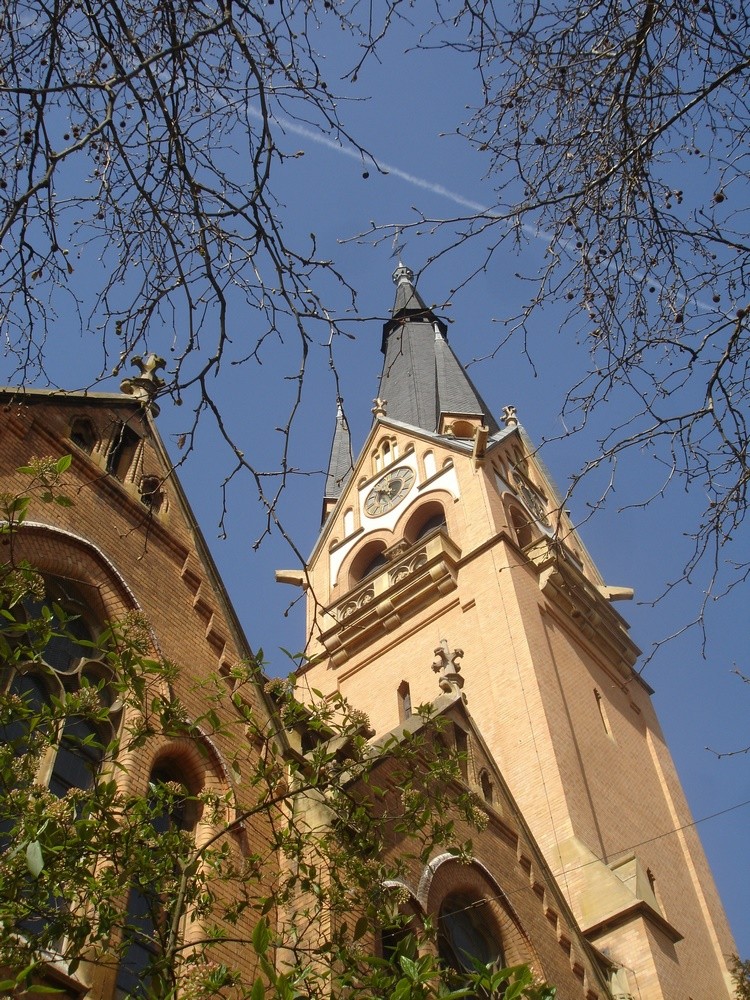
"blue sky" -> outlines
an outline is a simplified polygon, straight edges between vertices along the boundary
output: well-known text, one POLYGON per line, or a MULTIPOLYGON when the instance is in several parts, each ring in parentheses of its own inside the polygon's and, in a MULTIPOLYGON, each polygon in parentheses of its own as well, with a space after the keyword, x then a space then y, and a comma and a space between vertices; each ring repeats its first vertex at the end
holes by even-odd
MULTIPOLYGON (((468 63, 444 53, 403 55, 396 39, 361 74, 340 114, 375 156, 382 170, 300 122, 278 121, 286 151, 305 154, 286 161, 278 173, 281 218, 290 234, 315 232, 320 253, 336 261, 358 292, 358 311, 332 347, 356 449, 367 432, 380 369, 380 326, 392 303, 393 243, 356 238, 374 222, 383 226, 416 219, 415 208, 434 216, 459 214, 493 203, 480 156, 454 134, 467 105, 477 99, 477 81, 468 63)), ((709 640, 704 651, 695 631, 665 644, 644 671, 709 856, 742 955, 750 955, 749 879, 745 833, 750 815, 750 757, 741 754, 720 759, 713 751, 730 751, 746 746, 748 691, 732 669, 746 670, 745 609, 740 588, 708 609, 709 640)), ((516 253, 511 244, 440 312, 451 320, 450 341, 496 415, 511 402, 534 442, 557 438, 565 431, 560 416, 564 395, 586 364, 585 348, 568 332, 560 333, 564 309, 553 302, 535 315, 529 349, 533 366, 513 340, 488 360, 507 331, 502 321, 526 302, 531 286, 515 274, 538 270, 546 244, 543 234, 527 233, 527 244, 516 253)), ((645 651, 690 620, 701 601, 701 580, 674 590, 654 607, 650 605, 678 575, 689 546, 684 534, 699 501, 676 484, 644 509, 628 509, 660 487, 664 470, 651 455, 631 455, 620 463, 615 488, 603 508, 588 516, 605 480, 591 478, 569 504, 608 583, 636 588, 636 601, 617 608, 632 622, 634 639, 645 651)), ((233 466, 207 422, 181 475, 253 648, 263 647, 272 672, 285 672, 288 664, 279 648, 299 649, 304 641, 301 608, 288 609, 297 592, 274 583, 273 570, 295 566, 293 553, 277 532, 253 548, 265 525, 254 486, 247 478, 230 483, 226 538, 218 538, 222 504, 219 484, 233 466)), ((285 424, 300 359, 293 335, 281 329, 284 342, 269 343, 259 362, 224 367, 216 386, 229 427, 248 455, 269 471, 277 467, 281 435, 274 429, 285 424)), ((336 387, 330 370, 325 328, 316 328, 301 407, 292 434, 291 462, 299 469, 279 504, 279 515, 301 552, 310 552, 318 529, 325 468, 335 416, 336 387)), ((88 383, 102 367, 95 336, 68 334, 62 314, 51 347, 51 378, 71 389, 88 383)), ((621 400, 599 410, 584 433, 547 445, 541 454, 561 488, 591 454, 597 438, 622 419, 621 400)), ((438 260, 421 279, 420 290, 427 303, 444 303, 463 275, 482 264, 485 249, 480 240, 438 260)), ((403 240, 403 258, 417 273, 440 246, 440 237, 426 230, 403 240)), ((175 441, 189 423, 189 400, 180 410, 165 400, 158 426, 176 458, 175 441)), ((237 357, 253 329, 253 314, 239 308, 231 319, 237 357)), ((90 246, 78 267, 92 281, 103 267, 90 246)), ((169 355, 170 329, 154 329, 151 348, 169 355)), ((341 296, 336 304, 343 313, 348 305, 341 296)), ((117 380, 100 386, 116 390, 117 380)))
MULTIPOLYGON (((436 217, 462 214, 493 202, 480 157, 452 133, 476 82, 447 57, 400 56, 395 45, 389 61, 359 79, 363 101, 342 109, 387 175, 360 161, 359 153, 287 122, 288 148, 305 154, 289 163, 284 183, 285 219, 315 233, 325 253, 345 266, 347 276, 358 290, 358 313, 371 321, 349 325, 355 340, 339 339, 334 346, 341 390, 357 450, 367 432, 382 359, 379 350, 382 320, 394 301, 392 243, 352 239, 372 222, 387 224, 415 218, 414 207, 436 217)), ((706 747, 722 751, 746 746, 748 690, 731 671, 745 663, 744 609, 740 590, 708 609, 709 639, 704 656, 695 630, 665 645, 643 671, 655 691, 656 705, 722 894, 741 954, 750 954, 746 833, 750 811, 750 759, 743 755, 720 759, 706 747)), ((489 361, 470 363, 492 353, 505 330, 502 320, 527 300, 529 285, 514 275, 538 268, 547 240, 530 232, 527 247, 518 257, 510 247, 442 311, 451 319, 450 342, 495 413, 512 402, 534 441, 560 436, 562 399, 586 362, 585 350, 559 331, 563 312, 551 304, 533 321, 532 366, 514 341, 489 361)), ((636 601, 618 608, 632 624, 634 638, 645 652, 690 620, 701 600, 701 583, 679 589, 654 607, 648 606, 677 575, 690 548, 684 534, 697 502, 677 487, 642 511, 621 509, 654 493, 663 473, 652 457, 634 455, 620 463, 615 494, 582 528, 583 537, 608 582, 636 588, 636 601)), ((247 483, 232 492, 228 539, 213 546, 253 646, 262 646, 273 670, 286 669, 278 648, 298 649, 303 640, 302 619, 294 611, 282 618, 296 591, 273 583, 273 569, 294 566, 294 557, 277 537, 254 554, 249 547, 263 527, 247 483)), ((324 348, 313 354, 301 417, 293 441, 293 460, 313 477, 300 476, 285 495, 281 511, 303 553, 311 550, 318 528, 323 479, 335 414, 335 387, 324 348)), ((232 402, 237 404, 236 426, 253 439, 263 425, 267 394, 259 391, 257 378, 294 374, 294 358, 275 357, 255 372, 244 367, 233 372, 232 402)), ((546 446, 542 454, 561 488, 590 455, 598 436, 620 421, 622 415, 615 408, 597 413, 594 426, 584 434, 546 446)), ((484 247, 474 244, 440 260, 422 277, 420 290, 427 303, 444 303, 461 276, 480 262, 484 247)), ((220 511, 212 473, 196 468, 205 455, 185 472, 210 540, 220 511)), ((417 273, 437 247, 437 239, 427 232, 406 235, 403 258, 417 273)), ((603 481, 591 480, 571 501, 574 516, 584 521, 603 481)), ((272 426, 281 420, 285 407, 274 389, 272 426)))

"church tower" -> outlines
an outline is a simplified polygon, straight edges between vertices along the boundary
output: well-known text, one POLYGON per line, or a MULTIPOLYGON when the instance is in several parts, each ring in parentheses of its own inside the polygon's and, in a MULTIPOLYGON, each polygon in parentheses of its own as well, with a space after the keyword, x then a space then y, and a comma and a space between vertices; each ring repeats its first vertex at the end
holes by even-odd
MULTIPOLYGON (((495 420, 448 344, 446 324, 423 302, 408 267, 398 265, 393 313, 383 328, 384 365, 372 428, 358 456, 352 461, 348 428, 340 407, 325 491, 322 528, 303 575, 308 597, 308 665, 300 671, 299 688, 341 693, 355 706, 366 711, 377 734, 391 730, 435 696, 435 679, 423 666, 438 650, 459 652, 467 706, 586 938, 605 957, 614 997, 653 1000, 711 1000, 732 995, 725 961, 734 950, 729 928, 651 701, 652 691, 634 670, 639 653, 614 602, 633 595, 627 588, 608 586, 593 563, 510 405, 495 420)), ((296 574, 279 574, 289 583, 296 574)))

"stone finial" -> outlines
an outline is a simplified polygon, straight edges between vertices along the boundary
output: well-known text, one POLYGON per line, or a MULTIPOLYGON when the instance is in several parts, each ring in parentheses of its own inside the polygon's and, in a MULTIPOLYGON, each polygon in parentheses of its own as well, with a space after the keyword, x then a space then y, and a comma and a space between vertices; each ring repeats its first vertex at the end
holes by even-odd
POLYGON ((453 693, 463 688, 464 679, 460 674, 461 667, 458 661, 464 656, 463 650, 458 648, 450 651, 446 640, 442 640, 440 645, 435 650, 435 658, 432 664, 433 671, 439 674, 438 682, 441 690, 446 693, 453 693))
POLYGON ((373 400, 373 406, 371 411, 375 417, 382 417, 386 416, 387 400, 378 397, 373 400))
POLYGON ((502 411, 501 418, 507 427, 513 427, 518 425, 517 408, 512 405, 506 405, 502 411))
POLYGON ((132 396, 140 402, 143 407, 155 416, 159 414, 159 407, 155 401, 156 396, 165 384, 164 380, 156 374, 159 369, 163 369, 166 363, 164 359, 152 353, 144 357, 134 357, 131 364, 140 370, 140 375, 122 380, 120 388, 123 393, 132 396))

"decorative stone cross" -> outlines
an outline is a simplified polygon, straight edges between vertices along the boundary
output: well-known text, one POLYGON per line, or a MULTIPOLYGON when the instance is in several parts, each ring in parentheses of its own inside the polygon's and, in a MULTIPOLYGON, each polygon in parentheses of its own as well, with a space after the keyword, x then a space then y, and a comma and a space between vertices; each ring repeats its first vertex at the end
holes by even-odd
POLYGON ((501 417, 506 426, 510 427, 518 425, 517 408, 512 405, 506 405, 502 411, 501 417))
POLYGON ((447 640, 441 640, 441 644, 435 650, 435 658, 432 664, 433 671, 439 674, 438 682, 441 690, 447 693, 452 693, 463 688, 464 679, 460 674, 461 667, 458 661, 464 656, 464 650, 457 648, 450 652, 447 640))
POLYGON ((137 399, 145 409, 149 410, 155 417, 159 414, 159 408, 155 401, 155 397, 166 382, 155 373, 160 369, 164 369, 166 363, 164 359, 152 353, 143 358, 139 357, 132 358, 132 365, 140 370, 141 375, 130 378, 126 378, 121 381, 120 389, 125 394, 130 395, 137 399))
POLYGON ((375 417, 386 416, 387 400, 378 397, 373 400, 374 404, 371 411, 375 417))

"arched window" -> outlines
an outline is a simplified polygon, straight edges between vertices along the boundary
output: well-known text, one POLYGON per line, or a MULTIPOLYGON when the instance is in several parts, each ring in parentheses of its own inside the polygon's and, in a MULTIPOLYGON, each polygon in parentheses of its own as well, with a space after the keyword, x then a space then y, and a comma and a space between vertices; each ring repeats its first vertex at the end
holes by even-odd
POLYGON ((482 769, 480 776, 480 782, 483 798, 490 805, 492 805, 494 800, 494 787, 487 769, 482 769))
POLYGON ((381 551, 374 555, 364 568, 361 573, 360 579, 365 579, 375 573, 388 562, 384 552, 381 551))
POLYGON ((348 508, 344 513, 343 524, 343 531, 345 538, 354 532, 354 513, 352 508, 348 508))
MULTIPOLYGON (((4 775, 12 757, 14 785, 19 789, 45 785, 58 799, 72 798, 77 815, 83 810, 85 797, 77 794, 91 789, 120 721, 121 704, 112 696, 110 668, 98 659, 99 653, 93 640, 97 630, 94 612, 75 586, 54 576, 44 579, 45 595, 25 597, 10 610, 11 618, 3 618, 3 638, 10 653, 0 677, 0 735, 4 775)), ((14 928, 9 924, 4 932, 36 938, 37 946, 54 952, 62 946, 64 920, 59 920, 69 904, 50 890, 35 891, 21 883, 15 888, 22 894, 25 912, 14 928)), ((0 817, 0 842, 18 841, 17 827, 24 822, 16 799, 4 797, 0 817)))
POLYGON ((427 889, 426 910, 435 916, 438 952, 445 966, 455 973, 454 984, 456 988, 466 985, 465 974, 476 970, 476 964, 501 968, 528 963, 539 982, 546 978, 544 970, 518 918, 505 894, 481 862, 459 863, 453 856, 446 854, 432 860, 428 868, 429 882, 423 875, 423 884, 427 889))
POLYGON ((399 970, 401 956, 405 956, 413 960, 418 957, 418 942, 425 930, 419 906, 404 884, 392 883, 390 887, 395 894, 390 902, 393 906, 390 916, 382 925, 376 938, 377 955, 393 965, 395 970, 399 970))
POLYGON ((142 503, 151 510, 156 511, 160 509, 163 498, 162 481, 160 477, 155 475, 145 475, 140 478, 139 487, 140 498, 142 503))
POLYGON ((403 722, 412 715, 412 706, 409 683, 403 680, 397 689, 399 716, 399 720, 403 722))
POLYGON ((513 506, 510 509, 510 520, 520 548, 524 548, 532 542, 534 538, 532 527, 528 516, 517 507, 513 506))
POLYGON ((444 900, 440 909, 438 921, 438 949, 440 957, 449 968, 460 974, 475 971, 475 962, 488 966, 505 967, 505 961, 500 934, 489 907, 483 899, 460 893, 451 893, 444 900))
POLYGON ((441 512, 430 517, 423 523, 416 535, 415 541, 436 530, 446 525, 446 521, 444 512, 441 512))
POLYGON ((120 423, 115 430, 108 454, 106 467, 107 472, 124 482, 128 479, 141 438, 126 424, 120 423))
POLYGON ((97 435, 93 425, 89 419, 80 417, 73 420, 70 431, 69 436, 75 445, 90 455, 97 443, 97 435))
POLYGON ((170 860, 178 856, 179 846, 174 839, 188 835, 192 844, 194 830, 198 819, 199 805, 197 798, 191 793, 178 768, 171 761, 158 764, 152 771, 149 780, 148 802, 154 837, 154 849, 161 854, 163 864, 149 866, 138 873, 129 892, 123 936, 123 947, 117 971, 116 998, 149 996, 155 985, 155 966, 169 937, 174 899, 165 889, 176 869, 170 860))
POLYGON ((107 747, 119 722, 119 705, 108 688, 109 670, 100 660, 94 640, 96 629, 94 613, 74 585, 55 577, 46 577, 44 597, 28 596, 22 599, 15 623, 6 624, 6 633, 21 656, 0 680, 0 687, 7 696, 7 720, 0 727, 0 743, 12 746, 16 756, 29 753, 32 732, 44 732, 47 749, 41 752, 35 780, 45 783, 60 799, 73 789, 85 790, 92 785, 107 747), (96 691, 102 707, 109 709, 104 720, 98 712, 89 715, 66 714, 65 707, 84 688, 96 691), (51 725, 59 729, 56 740, 48 740, 51 725), (29 659, 24 660, 26 646, 29 659))
POLYGON ((374 574, 388 562, 385 553, 385 542, 377 541, 363 547, 353 559, 349 575, 350 579, 349 586, 353 586, 374 574))
POLYGON ((433 531, 446 526, 446 520, 445 511, 441 503, 434 501, 420 505, 410 518, 404 530, 404 536, 410 544, 412 544, 433 531))

